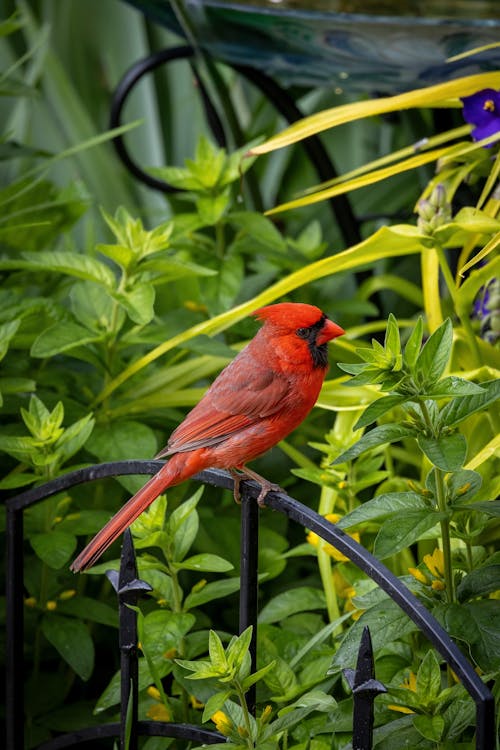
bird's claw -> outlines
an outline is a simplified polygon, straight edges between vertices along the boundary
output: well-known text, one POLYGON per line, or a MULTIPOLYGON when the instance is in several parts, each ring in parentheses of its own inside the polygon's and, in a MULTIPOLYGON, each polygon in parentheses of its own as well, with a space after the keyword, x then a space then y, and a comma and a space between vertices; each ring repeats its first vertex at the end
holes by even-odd
POLYGON ((246 479, 254 480, 260 487, 260 491, 257 500, 259 507, 265 507, 265 498, 269 492, 282 492, 282 488, 278 485, 269 481, 245 467, 245 468, 241 470, 241 473, 234 470, 230 472, 234 479, 233 491, 234 499, 237 504, 241 504, 241 498, 240 483, 246 479))

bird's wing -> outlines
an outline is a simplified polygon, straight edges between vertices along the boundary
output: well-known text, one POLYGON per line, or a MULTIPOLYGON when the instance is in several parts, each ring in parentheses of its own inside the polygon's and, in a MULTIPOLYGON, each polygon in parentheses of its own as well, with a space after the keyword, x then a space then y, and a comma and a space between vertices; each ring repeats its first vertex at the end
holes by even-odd
POLYGON ((237 357, 218 377, 202 399, 193 409, 171 435, 167 446, 157 457, 162 457, 176 453, 219 444, 229 436, 240 431, 251 424, 278 411, 283 404, 284 397, 290 393, 291 384, 287 377, 272 371, 269 367, 256 367, 244 357, 237 357))

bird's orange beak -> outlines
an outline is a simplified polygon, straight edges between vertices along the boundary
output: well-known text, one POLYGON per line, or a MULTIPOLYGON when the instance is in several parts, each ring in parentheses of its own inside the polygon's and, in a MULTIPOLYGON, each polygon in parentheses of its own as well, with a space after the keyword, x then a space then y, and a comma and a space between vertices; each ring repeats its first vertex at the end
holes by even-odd
POLYGON ((325 321, 323 326, 319 332, 315 342, 318 346, 323 344, 337 337, 344 335, 346 331, 329 319, 327 318, 325 321))

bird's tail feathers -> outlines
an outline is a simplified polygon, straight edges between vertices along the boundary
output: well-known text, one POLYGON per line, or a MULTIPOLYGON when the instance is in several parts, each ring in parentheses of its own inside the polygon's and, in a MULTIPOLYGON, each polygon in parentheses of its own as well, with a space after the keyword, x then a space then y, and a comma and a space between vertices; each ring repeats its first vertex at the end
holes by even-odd
POLYGON ((172 477, 172 473, 169 469, 170 461, 142 487, 107 523, 89 543, 73 562, 70 567, 73 572, 81 572, 92 566, 104 552, 117 538, 166 488, 179 481, 177 476, 172 477))

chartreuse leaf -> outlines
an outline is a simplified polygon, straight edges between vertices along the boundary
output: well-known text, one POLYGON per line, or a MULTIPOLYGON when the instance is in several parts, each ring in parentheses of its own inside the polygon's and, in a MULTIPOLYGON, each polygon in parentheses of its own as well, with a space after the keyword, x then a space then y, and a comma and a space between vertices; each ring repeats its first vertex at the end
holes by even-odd
POLYGON ((88 680, 92 673, 94 664, 94 650, 93 643, 88 630, 84 623, 73 618, 61 617, 55 614, 44 616, 41 625, 41 630, 46 639, 54 646, 61 656, 70 666, 82 680, 88 680))
POLYGON ((358 119, 416 107, 426 107, 440 104, 446 99, 463 97, 485 88, 496 88, 498 84, 498 72, 493 72, 468 76, 388 97, 375 98, 368 101, 359 101, 338 106, 301 119, 264 143, 252 147, 250 155, 260 155, 284 147, 329 128, 358 119))

